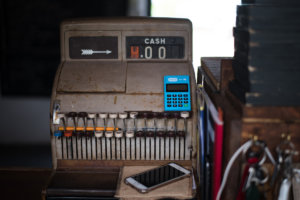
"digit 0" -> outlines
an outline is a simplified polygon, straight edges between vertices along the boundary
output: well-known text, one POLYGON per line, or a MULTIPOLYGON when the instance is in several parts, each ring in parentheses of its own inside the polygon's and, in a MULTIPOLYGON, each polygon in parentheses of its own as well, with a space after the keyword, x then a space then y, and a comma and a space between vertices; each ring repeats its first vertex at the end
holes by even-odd
POLYGON ((158 51, 158 55, 159 59, 165 59, 166 57, 166 48, 162 46, 160 47, 159 47, 158 51))
POLYGON ((147 59, 151 59, 152 57, 152 48, 149 46, 148 45, 145 49, 145 58, 147 59))

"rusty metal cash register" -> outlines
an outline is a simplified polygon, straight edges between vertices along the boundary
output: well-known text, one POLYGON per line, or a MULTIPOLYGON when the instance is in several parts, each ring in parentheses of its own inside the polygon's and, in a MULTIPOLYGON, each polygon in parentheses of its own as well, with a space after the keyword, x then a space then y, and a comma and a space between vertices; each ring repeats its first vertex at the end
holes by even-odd
POLYGON ((122 169, 127 166, 158 166, 171 162, 175 162, 184 166, 196 169, 197 130, 196 85, 194 71, 192 64, 192 26, 190 21, 183 19, 144 18, 122 18, 118 19, 105 19, 71 20, 63 22, 61 26, 61 62, 57 71, 52 92, 51 107, 51 134, 52 158, 54 171, 47 186, 43 192, 43 199, 113 199, 120 188, 122 169))

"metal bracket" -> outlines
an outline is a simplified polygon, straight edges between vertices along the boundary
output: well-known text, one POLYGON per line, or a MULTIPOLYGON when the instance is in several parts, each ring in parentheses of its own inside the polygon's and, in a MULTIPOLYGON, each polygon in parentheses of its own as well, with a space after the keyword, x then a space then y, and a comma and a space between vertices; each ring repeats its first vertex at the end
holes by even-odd
POLYGON ((52 120, 53 125, 54 124, 58 124, 56 125, 60 124, 60 118, 58 117, 58 113, 60 110, 60 102, 59 100, 55 100, 53 104, 52 120))

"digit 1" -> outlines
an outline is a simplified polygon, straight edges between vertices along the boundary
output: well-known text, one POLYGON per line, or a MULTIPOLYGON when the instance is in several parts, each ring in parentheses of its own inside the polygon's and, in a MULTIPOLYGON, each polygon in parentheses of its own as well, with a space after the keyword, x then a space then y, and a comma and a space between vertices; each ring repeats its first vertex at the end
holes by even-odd
POLYGON ((148 45, 145 49, 145 58, 147 59, 151 59, 152 57, 152 48, 149 46, 148 45))
POLYGON ((164 46, 160 46, 162 47, 159 47, 158 51, 158 55, 159 59, 165 59, 166 57, 166 48, 164 46))

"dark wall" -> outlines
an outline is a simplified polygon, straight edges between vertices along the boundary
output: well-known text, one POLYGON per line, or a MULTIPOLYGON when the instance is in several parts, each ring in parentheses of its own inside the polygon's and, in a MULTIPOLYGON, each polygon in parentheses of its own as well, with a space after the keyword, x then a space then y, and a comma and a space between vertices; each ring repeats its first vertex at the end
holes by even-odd
POLYGON ((50 96, 51 92, 52 84, 56 70, 60 60, 59 37, 59 25, 64 19, 71 18, 114 16, 126 16, 128 0, 111 0, 107 1, 95 0, 31 0, 27 1, 17 0, 1 0, 0 6, 1 28, 1 89, 2 95, 25 96, 50 96))

